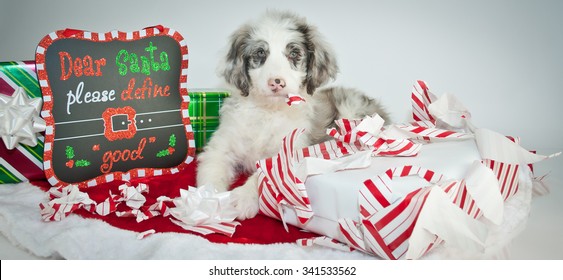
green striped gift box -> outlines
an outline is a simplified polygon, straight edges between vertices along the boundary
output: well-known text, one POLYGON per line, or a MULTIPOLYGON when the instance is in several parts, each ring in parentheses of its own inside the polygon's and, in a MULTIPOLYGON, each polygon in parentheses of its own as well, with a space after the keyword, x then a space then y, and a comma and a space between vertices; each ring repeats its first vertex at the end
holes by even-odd
MULTIPOLYGON (((18 145, 14 150, 8 150, 2 141, 0 141, 0 183, 17 183, 25 181, 41 180, 45 178, 43 170, 43 160, 44 138, 39 137, 37 146, 32 147, 25 145, 18 145)), ((24 89, 28 96, 33 97, 41 97, 41 91, 37 79, 35 68, 35 63, 32 61, 11 61, 9 62, 0 62, 0 94, 12 95, 16 88, 20 87, 24 89)))
POLYGON ((226 98, 230 95, 228 91, 223 90, 203 89, 191 89, 189 92, 190 102, 189 107, 190 119, 194 135, 196 146, 196 151, 201 152, 213 133, 217 128, 219 124, 219 112, 225 98, 226 98))

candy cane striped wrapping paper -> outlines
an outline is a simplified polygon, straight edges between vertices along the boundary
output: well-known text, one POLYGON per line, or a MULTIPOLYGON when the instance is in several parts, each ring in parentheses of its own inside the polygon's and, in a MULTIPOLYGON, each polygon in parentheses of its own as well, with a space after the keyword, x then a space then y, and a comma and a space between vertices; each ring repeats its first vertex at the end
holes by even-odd
POLYGON ((340 145, 347 144, 356 148, 350 152, 361 150, 369 149, 373 150, 374 155, 389 156, 415 156, 420 149, 420 145, 411 141, 407 135, 389 135, 388 131, 384 131, 383 127, 384 121, 379 115, 367 116, 361 120, 353 120, 343 119, 335 121, 337 128, 328 129, 327 134, 334 137, 340 145))
MULTIPOLYGON (((503 201, 510 199, 518 190, 519 176, 529 177, 525 163, 530 163, 554 156, 533 156, 517 145, 505 144, 512 141, 504 136, 477 129, 470 122, 471 115, 454 98, 452 102, 444 102, 430 93, 425 82, 418 81, 413 88, 413 123, 388 126, 382 129, 371 127, 371 134, 365 129, 358 129, 361 122, 344 120, 339 122, 339 128, 327 131, 337 140, 322 144, 324 148, 313 146, 297 152, 305 157, 313 155, 328 160, 370 149, 376 152, 379 147, 375 143, 387 141, 407 140, 420 148, 408 158, 396 157, 400 153, 388 154, 374 152, 373 155, 386 156, 373 158, 371 166, 364 170, 349 170, 345 172, 324 174, 307 178, 301 177, 299 182, 305 182, 305 190, 314 214, 308 213, 306 218, 300 217, 290 204, 278 204, 276 199, 267 200, 261 195, 261 209, 263 213, 309 230, 341 241, 353 248, 385 258, 420 258, 444 240, 450 245, 468 249, 483 249, 488 227, 480 221, 486 219, 497 226, 502 220, 503 201), (441 179, 424 184, 407 180, 390 188, 389 180, 394 172, 380 170, 385 166, 411 166, 415 164, 439 171, 454 179, 443 184, 441 179), (327 145, 340 153, 311 153, 310 151, 324 150, 327 145), (379 173, 379 187, 374 187, 373 180, 364 179, 379 173), (449 118, 445 120, 436 117, 430 112, 436 112, 449 118), (394 225, 385 235, 383 224, 394 225), (274 214, 266 212, 264 208, 275 209, 274 214), (441 222, 434 216, 448 218, 441 222), (429 109, 433 102, 441 104, 429 109)), ((283 186, 283 173, 276 178, 261 176, 261 194, 267 189, 275 195, 278 186, 283 186)), ((293 157, 291 173, 301 173, 294 168, 299 165, 299 158, 293 157)), ((266 173, 273 167, 258 164, 259 171, 266 173)), ((403 168, 401 174, 412 175, 403 168)), ((303 240, 301 244, 316 244, 303 240)), ((283 163, 280 159, 270 163, 283 163)), ((432 172, 425 171, 424 177, 432 172)), ((275 167, 280 171, 284 167, 275 167)))
POLYGON ((312 175, 324 173, 328 170, 334 171, 363 168, 367 167, 370 163, 371 151, 362 152, 357 146, 335 141, 329 141, 320 144, 299 149, 295 148, 295 143, 305 130, 295 130, 282 140, 282 148, 276 156, 262 160, 257 163, 260 200, 260 211, 267 216, 283 220, 281 215, 283 206, 289 206, 296 212, 300 224, 306 224, 313 215, 311 204, 303 183, 304 179, 312 175), (350 155, 344 159, 344 155, 350 155))
MULTIPOLYGON (((448 180, 445 176, 428 169, 409 165, 392 169, 365 181, 359 192, 360 222, 355 219, 339 219, 340 226, 348 244, 352 247, 388 259, 398 259, 405 256, 409 258, 418 258, 445 239, 449 245, 456 245, 466 250, 483 249, 486 237, 486 226, 476 221, 485 213, 488 220, 498 224, 502 221, 503 200, 500 195, 497 181, 491 170, 476 160, 469 169, 467 178, 460 180, 448 180), (429 186, 416 189, 404 196, 395 195, 393 191, 393 177, 418 176, 429 182, 429 186), (426 228, 431 227, 432 234, 425 238, 426 242, 417 241, 414 247, 408 244, 416 226, 426 228), (442 193, 434 196, 432 203, 428 203, 428 197, 433 192, 442 193), (423 209, 427 212, 423 221, 419 218, 423 209), (444 220, 442 211, 448 213, 450 218, 444 220), (414 249, 420 251, 409 255, 409 250, 414 249)), ((423 230, 417 234, 427 234, 423 230)))
POLYGON ((426 82, 419 80, 414 84, 411 92, 412 108, 412 117, 414 121, 421 121, 425 120, 434 123, 435 121, 434 117, 429 113, 428 107, 432 102, 436 100, 436 96, 431 93, 426 82))
MULTIPOLYGON (((232 236, 240 223, 235 221, 237 213, 230 203, 230 193, 217 193, 209 187, 193 188, 182 190, 179 198, 159 197, 153 205, 145 205, 146 199, 143 194, 149 191, 148 185, 140 183, 136 186, 130 186, 126 184, 119 186, 120 194, 110 194, 104 202, 97 203, 90 198, 87 193, 83 192, 75 185, 53 188, 49 189, 49 202, 39 204, 42 217, 44 221, 59 221, 79 209, 84 209, 97 215, 104 216, 114 213, 119 217, 135 217, 138 223, 157 216, 170 217, 170 221, 187 230, 205 235, 215 233, 232 236), (117 211, 117 206, 123 203, 127 205, 128 209, 124 211, 117 211)), ((149 236, 141 233, 138 238, 149 236)))
POLYGON ((297 94, 289 93, 285 101, 290 106, 298 105, 302 103, 307 101, 301 96, 297 94))
POLYGON ((259 161, 256 167, 263 172, 259 172, 259 182, 261 182, 260 197, 260 210, 270 216, 278 218, 281 218, 281 205, 291 205, 295 210, 302 224, 306 223, 313 214, 307 194, 303 182, 296 174, 297 155, 294 143, 298 137, 305 131, 301 130, 295 130, 282 141, 282 148, 277 156, 259 161))
POLYGON ((373 116, 367 116, 361 120, 353 120, 343 119, 335 121, 337 128, 332 128, 327 130, 327 134, 334 137, 339 145, 345 143, 350 146, 355 147, 350 153, 360 150, 371 149, 374 155, 385 156, 416 156, 422 144, 415 141, 422 140, 429 142, 459 140, 473 138, 472 134, 440 128, 435 126, 435 121, 427 120, 421 120, 408 124, 395 124, 383 128, 384 120, 376 114, 373 116))

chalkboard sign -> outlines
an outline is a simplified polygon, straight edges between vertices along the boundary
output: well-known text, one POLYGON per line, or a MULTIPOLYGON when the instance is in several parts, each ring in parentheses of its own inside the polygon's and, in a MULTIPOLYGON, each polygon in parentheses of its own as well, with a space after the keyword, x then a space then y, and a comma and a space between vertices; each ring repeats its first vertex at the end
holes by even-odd
POLYGON ((77 30, 60 30, 44 37, 37 48, 36 59, 39 80, 43 95, 44 105, 42 114, 48 125, 45 137, 44 167, 48 181, 54 186, 77 185, 81 187, 89 187, 115 180, 129 180, 136 177, 152 176, 178 172, 193 160, 195 148, 188 110, 189 100, 187 86, 188 49, 183 37, 171 28, 155 27, 133 32, 120 32, 96 33, 77 30))

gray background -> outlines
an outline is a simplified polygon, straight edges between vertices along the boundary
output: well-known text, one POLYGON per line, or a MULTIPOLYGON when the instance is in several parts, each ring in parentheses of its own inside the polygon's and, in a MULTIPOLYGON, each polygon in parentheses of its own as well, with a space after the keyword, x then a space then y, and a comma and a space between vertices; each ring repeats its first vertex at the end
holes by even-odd
POLYGON ((332 45, 339 59, 341 72, 335 83, 358 88, 376 97, 380 97, 390 110, 395 121, 405 121, 409 113, 411 84, 418 79, 426 80, 434 93, 440 95, 446 92, 457 95, 471 111, 477 126, 487 127, 505 134, 522 137, 524 147, 532 149, 562 150, 563 127, 558 124, 558 112, 563 100, 560 84, 563 71, 563 1, 484 1, 319 1, 274 0, 256 1, 182 1, 178 0, 160 1, 117 1, 113 0, 85 1, 59 0, 50 1, 0 0, 0 61, 34 59, 35 48, 41 38, 52 31, 68 27, 96 32, 106 32, 111 30, 132 31, 148 26, 161 24, 178 30, 187 40, 190 55, 189 88, 219 87, 222 81, 215 75, 215 69, 228 35, 241 24, 270 8, 291 10, 305 16, 318 27, 332 45))

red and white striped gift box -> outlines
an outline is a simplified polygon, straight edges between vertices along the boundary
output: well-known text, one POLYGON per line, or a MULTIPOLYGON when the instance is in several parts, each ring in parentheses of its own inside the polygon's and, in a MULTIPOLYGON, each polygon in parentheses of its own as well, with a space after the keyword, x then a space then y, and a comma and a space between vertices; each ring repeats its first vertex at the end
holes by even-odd
MULTIPOLYGON (((44 136, 39 136, 37 145, 33 147, 27 145, 21 144, 12 150, 7 149, 2 140, 0 142, 0 184, 5 183, 17 183, 27 181, 41 180, 45 178, 43 167, 44 136)), ((26 94, 31 98, 41 97, 41 91, 37 79, 36 67, 34 61, 7 61, 5 62, 0 62, 0 94, 10 95, 19 87, 23 88, 26 94)))

